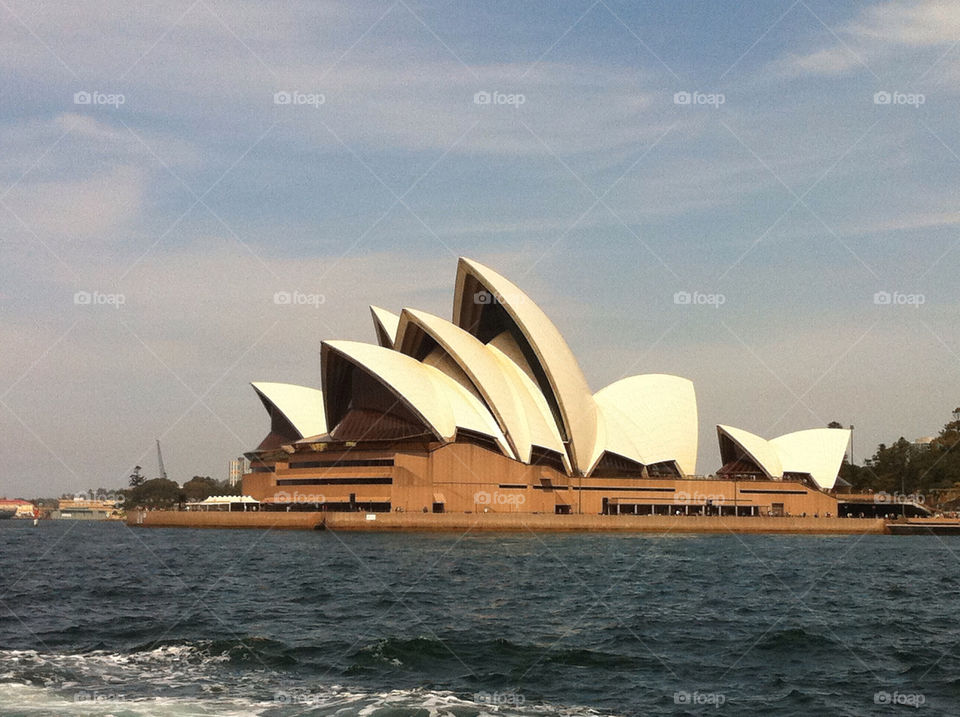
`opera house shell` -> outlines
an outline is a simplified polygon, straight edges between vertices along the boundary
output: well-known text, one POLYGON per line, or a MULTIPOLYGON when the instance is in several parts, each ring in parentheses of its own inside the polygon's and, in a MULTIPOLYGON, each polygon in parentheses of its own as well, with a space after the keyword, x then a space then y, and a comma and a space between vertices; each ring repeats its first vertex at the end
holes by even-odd
POLYGON ((718 471, 719 475, 758 476, 774 479, 789 477, 810 480, 823 489, 833 489, 850 440, 850 429, 824 428, 810 429, 786 434, 768 441, 745 430, 719 425, 717 429, 723 467, 718 471))
MULTIPOLYGON (((632 513, 701 510, 715 501, 682 498, 688 494, 719 495, 722 505, 736 481, 696 478, 698 415, 693 383, 685 378, 659 374, 628 376, 593 393, 573 353, 552 321, 525 293, 499 273, 473 260, 459 259, 451 320, 407 307, 399 313, 371 306, 376 344, 331 340, 321 343, 321 388, 258 381, 252 385, 271 418, 270 433, 250 454, 251 470, 244 478, 244 491, 264 502, 295 509, 438 512, 472 511, 632 513)), ((794 481, 803 488, 810 511, 821 509, 817 489, 833 487, 837 441, 825 441, 821 435, 792 434, 770 441, 722 425, 719 429, 724 461, 740 480, 794 481)), ((731 494, 729 505, 735 514, 768 510, 771 503, 731 494)))

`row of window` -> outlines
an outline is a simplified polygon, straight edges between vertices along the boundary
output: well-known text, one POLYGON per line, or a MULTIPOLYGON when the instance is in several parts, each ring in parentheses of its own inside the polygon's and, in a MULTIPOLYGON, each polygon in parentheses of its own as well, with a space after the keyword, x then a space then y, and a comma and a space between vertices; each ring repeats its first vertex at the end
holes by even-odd
POLYGON ((298 462, 289 464, 289 469, 299 469, 329 467, 351 467, 394 466, 394 460, 389 458, 384 459, 346 460, 336 460, 332 459, 324 460, 298 462))
POLYGON ((321 478, 299 479, 295 478, 285 479, 278 479, 276 482, 278 486, 307 486, 330 485, 391 485, 394 481, 389 477, 347 477, 345 478, 321 478))

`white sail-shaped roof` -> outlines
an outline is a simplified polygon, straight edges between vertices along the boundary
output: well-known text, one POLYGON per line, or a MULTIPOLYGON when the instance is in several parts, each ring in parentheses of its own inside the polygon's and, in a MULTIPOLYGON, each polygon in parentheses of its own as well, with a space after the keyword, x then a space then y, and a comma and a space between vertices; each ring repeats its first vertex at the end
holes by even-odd
POLYGON ((770 444, 774 446, 778 452, 784 472, 801 473, 808 473, 821 488, 830 490, 834 487, 847 449, 850 437, 849 429, 819 428, 794 432, 770 440, 770 444))
POLYGON ((698 439, 698 416, 695 392, 691 381, 680 377, 662 374, 649 374, 629 377, 616 382, 597 392, 594 397, 600 416, 600 429, 591 467, 591 471, 606 450, 645 465, 674 461, 684 474, 695 474, 698 439))
POLYGON ((285 383, 267 382, 255 382, 250 384, 266 405, 271 406, 285 418, 300 434, 301 438, 327 433, 322 391, 313 388, 285 383))
MULTIPOLYGON (((376 306, 370 308, 379 345, 342 341, 323 342, 321 355, 324 391, 280 384, 254 384, 276 423, 262 445, 272 445, 299 432, 304 438, 330 433, 331 439, 349 441, 421 440, 430 434, 443 441, 466 440, 492 446, 489 437, 504 454, 522 462, 558 466, 554 453, 570 475, 587 475, 610 453, 611 463, 604 462, 604 472, 619 464, 615 456, 644 465, 673 463, 682 474, 696 471, 697 409, 693 385, 685 379, 658 374, 626 378, 592 394, 577 361, 555 325, 527 295, 500 274, 470 259, 459 259, 452 322, 408 308, 399 315, 376 306)), ((775 453, 763 440, 730 428, 738 445, 745 445, 765 471, 781 473, 775 453)), ((829 472, 826 463, 816 474, 829 472)))
POLYGON ((546 400, 534 381, 513 361, 504 353, 489 343, 486 347, 498 362, 514 396, 521 408, 524 418, 523 433, 523 447, 530 446, 526 453, 520 455, 525 462, 531 462, 533 448, 537 447, 553 451, 561 456, 561 460, 567 473, 571 473, 572 469, 561 437, 546 400))
MULTIPOLYGON (((745 430, 723 425, 717 425, 718 437, 727 436, 738 446, 742 449, 745 454, 770 478, 779 478, 783 476, 783 471, 778 452, 767 440, 745 430)), ((722 456, 725 463, 732 459, 732 457, 722 456)), ((723 453, 723 443, 721 439, 721 453, 723 453)))
POLYGON ((463 257, 459 259, 453 316, 454 323, 486 342, 492 337, 483 337, 482 314, 484 310, 505 310, 511 324, 529 347, 530 356, 537 364, 534 373, 543 377, 539 387, 557 413, 558 427, 569 443, 569 454, 574 467, 578 472, 586 472, 593 454, 597 436, 597 410, 588 384, 574 356, 559 331, 542 310, 524 292, 494 270, 463 257), (478 297, 478 288, 487 293, 478 297))
POLYGON ((425 312, 405 308, 401 314, 395 347, 409 356, 420 348, 417 339, 418 330, 431 338, 455 361, 497 420, 515 454, 523 460, 529 460, 530 446, 526 415, 513 391, 501 365, 485 344, 459 327, 445 320, 425 312))
POLYGON ((322 343, 322 358, 325 386, 330 372, 329 364, 333 354, 359 367, 392 392, 396 398, 416 414, 438 439, 449 441, 454 440, 458 427, 493 438, 507 456, 514 456, 497 422, 481 401, 465 388, 440 370, 422 363, 399 352, 375 345, 349 341, 328 341, 322 343))
POLYGON ((370 309, 374 322, 377 339, 379 345, 385 348, 393 348, 396 339, 399 320, 398 315, 385 309, 371 305, 370 309))
MULTIPOLYGON (((850 433, 849 429, 819 428, 799 431, 783 435, 768 441, 747 431, 726 426, 718 426, 718 433, 721 438, 721 453, 723 453, 723 435, 729 436, 771 478, 781 478, 785 473, 808 474, 820 488, 828 490, 834 487, 849 443, 850 433)), ((722 459, 726 462, 733 457, 724 455, 722 459)))
POLYGON ((425 312, 405 308, 401 315, 396 344, 397 349, 406 354, 418 350, 416 329, 421 330, 439 344, 456 362, 498 421, 516 456, 525 463, 531 461, 534 446, 560 453, 568 467, 564 446, 551 415, 549 407, 535 383, 512 361, 492 345, 484 344, 475 337, 454 324, 425 312))

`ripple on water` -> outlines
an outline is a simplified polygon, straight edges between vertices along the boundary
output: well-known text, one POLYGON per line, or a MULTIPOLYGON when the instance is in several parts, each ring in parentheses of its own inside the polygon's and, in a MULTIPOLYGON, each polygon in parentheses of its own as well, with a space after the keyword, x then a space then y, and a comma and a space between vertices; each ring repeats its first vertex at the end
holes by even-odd
POLYGON ((951 616, 960 613, 955 566, 940 539, 831 538, 751 536, 687 536, 682 539, 611 535, 496 536, 281 533, 230 531, 129 531, 121 526, 76 525, 62 541, 65 526, 52 523, 39 532, 0 526, 0 593, 17 618, 0 620, 0 710, 23 704, 22 714, 290 714, 477 714, 494 711, 480 699, 500 700, 496 714, 704 713, 676 703, 677 691, 722 691, 730 714, 870 714, 877 689, 923 692, 933 712, 946 710, 960 698, 951 616), (122 706, 90 700, 83 710, 70 706, 105 689, 124 696, 122 706))

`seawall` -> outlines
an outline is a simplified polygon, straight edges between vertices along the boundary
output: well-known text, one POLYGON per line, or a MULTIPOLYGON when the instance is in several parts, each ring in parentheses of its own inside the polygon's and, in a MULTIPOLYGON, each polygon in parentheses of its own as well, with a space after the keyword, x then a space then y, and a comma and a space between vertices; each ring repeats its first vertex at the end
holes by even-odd
POLYGON ((469 531, 597 532, 712 533, 821 534, 882 534, 888 532, 883 519, 771 517, 563 515, 511 513, 425 513, 380 513, 374 514, 335 512, 227 512, 133 511, 128 516, 127 525, 141 527, 237 528, 366 531, 469 531))

